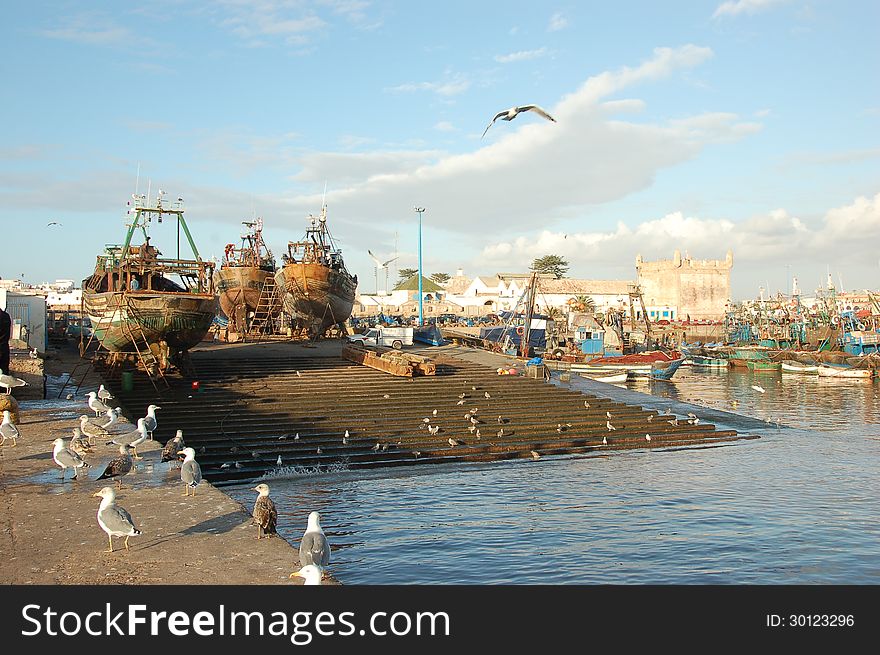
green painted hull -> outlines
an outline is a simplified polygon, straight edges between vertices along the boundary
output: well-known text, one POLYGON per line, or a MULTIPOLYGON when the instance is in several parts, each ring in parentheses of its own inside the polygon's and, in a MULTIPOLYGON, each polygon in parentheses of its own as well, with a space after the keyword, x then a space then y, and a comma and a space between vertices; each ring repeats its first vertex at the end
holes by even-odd
POLYGON ((130 352, 134 350, 133 340, 137 339, 140 347, 141 331, 150 345, 166 343, 171 352, 183 352, 194 346, 204 338, 218 310, 218 301, 214 295, 170 292, 127 292, 127 304, 119 292, 94 293, 84 292, 83 299, 85 310, 92 323, 95 337, 106 350, 113 352, 130 352))

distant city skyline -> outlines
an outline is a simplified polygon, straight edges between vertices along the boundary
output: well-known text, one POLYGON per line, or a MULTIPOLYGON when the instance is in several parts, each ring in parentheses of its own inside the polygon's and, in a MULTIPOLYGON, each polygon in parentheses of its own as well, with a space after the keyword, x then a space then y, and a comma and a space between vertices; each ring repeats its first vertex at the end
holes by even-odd
MULTIPOLYGON (((635 258, 669 259, 676 248, 698 259, 719 259, 733 249, 732 294, 735 301, 789 289, 794 275, 805 293, 825 284, 828 272, 847 289, 880 288, 880 93, 876 82, 878 3, 814 0, 707 0, 684 3, 584 3, 484 2, 409 3, 392 0, 157 0, 141 3, 51 1, 8 6, 1 50, 6 62, 5 140, 0 149, 0 276, 38 282, 87 277, 104 246, 124 238, 125 204, 135 190, 185 198, 188 221, 202 256, 221 258, 225 244, 239 241, 240 221, 262 216, 266 241, 278 256, 327 202, 329 225, 363 290, 374 290, 374 267, 368 249, 384 260, 399 254, 391 269, 417 267, 417 206, 423 207, 424 271, 489 275, 502 271, 525 271, 534 258, 553 253, 568 258, 571 278, 635 279, 635 258), (555 124, 529 112, 484 128, 500 109, 537 103, 556 119, 555 124)), ((176 234, 170 225, 156 226, 153 240, 165 254, 176 253, 176 234)))

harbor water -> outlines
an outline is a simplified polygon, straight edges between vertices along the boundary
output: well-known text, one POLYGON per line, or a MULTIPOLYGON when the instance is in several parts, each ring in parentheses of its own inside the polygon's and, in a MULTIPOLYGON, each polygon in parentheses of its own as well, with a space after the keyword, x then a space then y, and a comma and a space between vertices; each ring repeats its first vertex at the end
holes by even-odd
MULTIPOLYGON (((880 383, 739 370, 704 372, 682 368, 671 382, 629 383, 631 390, 760 419, 762 428, 742 430, 762 438, 706 448, 630 451, 524 461, 308 474, 268 480, 279 511, 279 532, 297 547, 310 511, 318 510, 333 550, 330 570, 345 584, 880 584, 880 383)), ((251 484, 225 488, 227 492, 250 508, 256 496, 251 484)), ((562 386, 587 387, 576 374, 562 386)))

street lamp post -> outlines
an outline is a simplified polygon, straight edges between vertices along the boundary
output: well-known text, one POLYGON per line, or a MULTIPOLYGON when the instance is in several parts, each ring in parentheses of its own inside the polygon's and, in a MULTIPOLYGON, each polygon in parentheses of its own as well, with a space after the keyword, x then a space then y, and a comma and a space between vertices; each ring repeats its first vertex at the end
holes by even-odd
POLYGON ((423 276, 422 271, 422 214, 426 209, 422 207, 414 207, 414 210, 418 213, 419 217, 418 255, 418 283, 419 305, 419 326, 423 326, 423 289, 422 280, 423 276))

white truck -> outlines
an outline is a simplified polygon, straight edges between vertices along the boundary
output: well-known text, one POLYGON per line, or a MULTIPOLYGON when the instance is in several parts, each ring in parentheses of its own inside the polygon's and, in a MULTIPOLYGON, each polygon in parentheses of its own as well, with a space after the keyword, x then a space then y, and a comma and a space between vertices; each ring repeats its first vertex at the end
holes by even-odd
POLYGON ((385 327, 379 326, 377 327, 369 328, 366 333, 352 335, 348 336, 348 340, 366 345, 386 346, 396 349, 400 349, 404 346, 413 345, 413 341, 414 327, 385 327))

